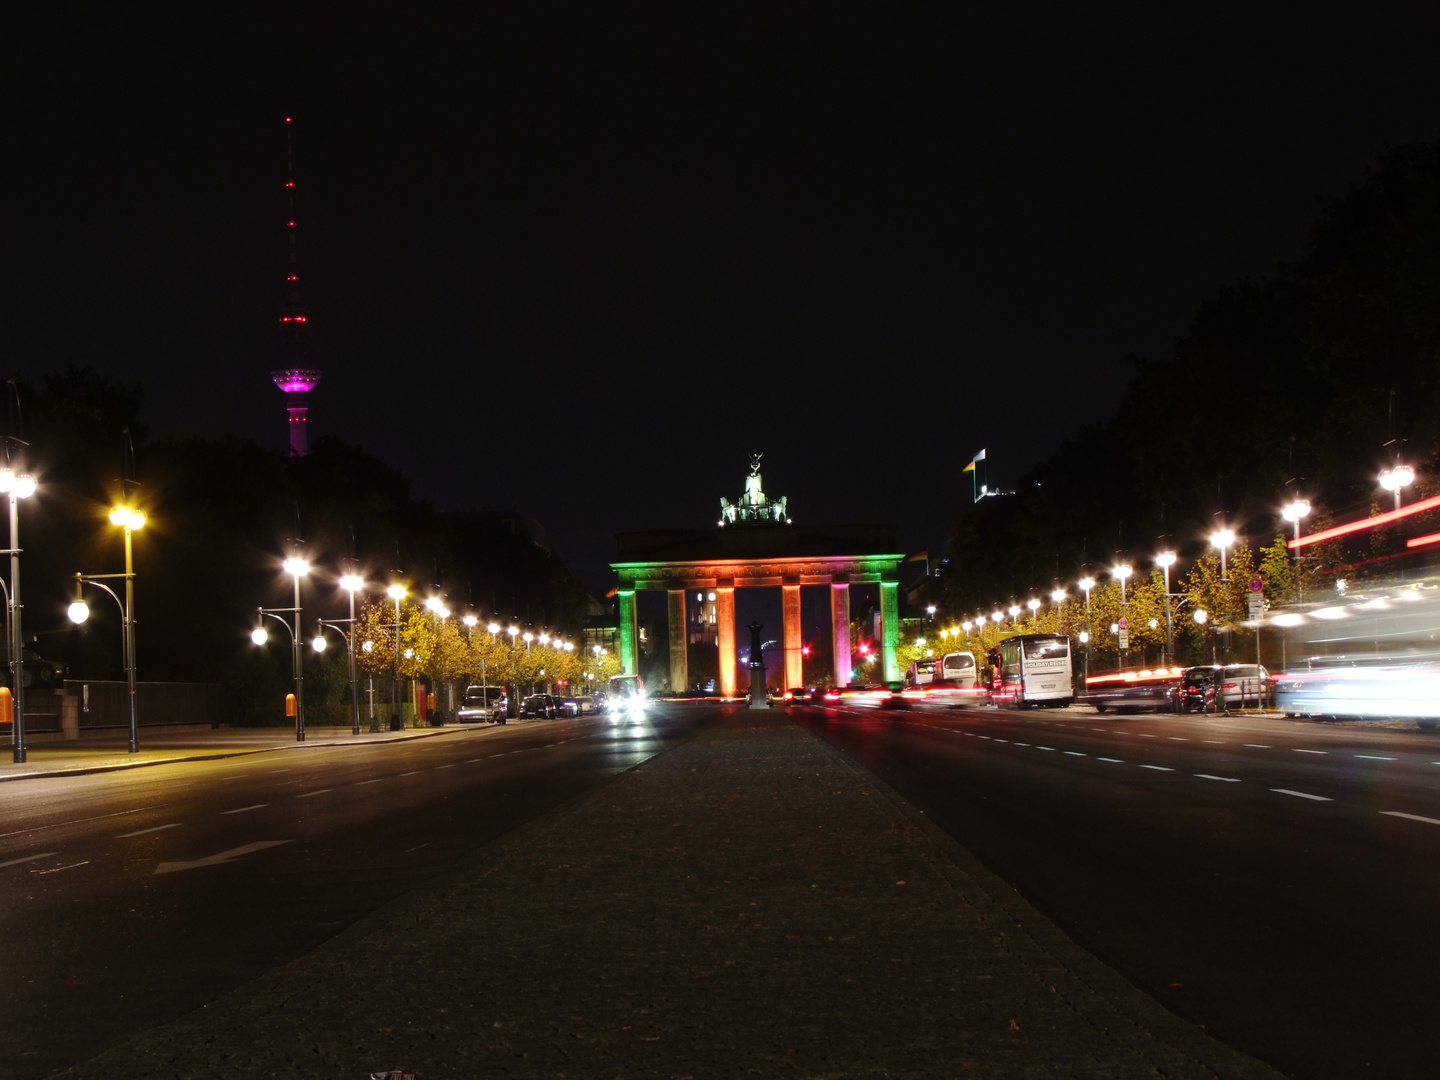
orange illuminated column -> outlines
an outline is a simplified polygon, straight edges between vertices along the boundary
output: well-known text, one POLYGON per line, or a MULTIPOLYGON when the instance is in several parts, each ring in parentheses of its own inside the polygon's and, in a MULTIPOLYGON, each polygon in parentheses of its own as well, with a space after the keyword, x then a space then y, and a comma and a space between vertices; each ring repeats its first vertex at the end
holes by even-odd
POLYGON ((668 637, 670 677, 670 689, 679 693, 688 689, 688 634, 685 589, 672 589, 667 592, 668 604, 668 637))
POLYGON ((800 585, 782 585, 782 615, 785 663, 785 689, 797 688, 803 685, 803 669, 800 585))
POLYGON ((831 596, 832 631, 834 659, 834 673, 837 686, 844 686, 852 682, 850 635, 850 598, 849 587, 848 583, 832 583, 831 596))
POLYGON ((721 692, 725 697, 734 697, 737 689, 735 627, 735 591, 733 587, 717 587, 715 591, 721 692))

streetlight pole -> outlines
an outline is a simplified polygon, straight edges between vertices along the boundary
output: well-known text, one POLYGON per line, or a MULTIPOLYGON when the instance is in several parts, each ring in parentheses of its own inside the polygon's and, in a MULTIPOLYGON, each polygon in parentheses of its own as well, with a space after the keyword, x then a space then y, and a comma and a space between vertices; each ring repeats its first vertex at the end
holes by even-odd
POLYGON ((1166 666, 1173 665, 1173 629, 1171 603, 1170 578, 1170 569, 1177 560, 1176 553, 1167 550, 1156 555, 1155 563, 1161 567, 1164 575, 1165 593, 1165 607, 1167 632, 1166 641, 1166 666))
POLYGON ((355 648, 355 631, 356 627, 355 596, 356 592, 364 588, 364 580, 354 573, 343 575, 340 580, 341 587, 347 592, 349 605, 348 631, 346 635, 347 647, 348 673, 352 694, 352 735, 358 735, 360 731, 360 712, 357 663, 355 648))
POLYGON ((1091 661, 1091 639, 1092 635, 1091 614, 1091 591, 1097 583, 1093 577, 1087 575, 1079 580, 1078 584, 1085 594, 1085 635, 1083 641, 1085 648, 1085 672, 1088 680, 1088 672, 1091 661))
POLYGON ((1111 572, 1113 577, 1119 580, 1121 588, 1121 598, 1122 604, 1120 629, 1123 636, 1123 644, 1121 664, 1122 670, 1128 663, 1128 612, 1126 590, 1126 582, 1133 572, 1133 567, 1128 564, 1120 563, 1113 567, 1111 572))
POLYGON ((390 719, 390 730, 394 731, 403 730, 402 715, 400 663, 401 655, 401 601, 407 593, 404 584, 396 583, 388 587, 387 594, 394 600, 395 610, 395 622, 392 691, 392 711, 390 719))
POLYGON ((16 473, 8 466, 0 469, 0 491, 9 492, 10 557, 10 575, 9 604, 11 613, 9 643, 13 708, 12 740, 13 742, 13 763, 24 763, 28 759, 24 738, 24 687, 22 619, 23 607, 20 597, 20 585, 18 525, 18 500, 30 497, 36 491, 36 480, 28 473, 16 473))

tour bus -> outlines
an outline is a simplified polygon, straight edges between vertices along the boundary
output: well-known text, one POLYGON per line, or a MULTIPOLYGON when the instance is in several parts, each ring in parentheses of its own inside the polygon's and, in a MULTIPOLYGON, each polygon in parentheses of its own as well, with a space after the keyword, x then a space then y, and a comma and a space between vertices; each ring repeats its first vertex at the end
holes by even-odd
POLYGON ((931 684, 938 676, 937 672, 938 662, 934 659, 921 659, 910 664, 906 675, 906 686, 915 687, 931 684))
POLYGON ((611 678, 609 684, 609 706, 613 713, 617 714, 629 711, 636 713, 643 711, 645 700, 645 685, 642 677, 635 674, 622 674, 611 678))
POLYGON ((1068 706, 1073 698, 1071 655, 1069 637, 1057 634, 1023 634, 1002 641, 998 648, 998 671, 992 679, 992 702, 1023 709, 1032 705, 1051 706, 1068 706))
POLYGON ((940 679, 961 688, 971 688, 977 684, 977 666, 974 656, 968 652, 953 652, 943 655, 937 675, 940 679))

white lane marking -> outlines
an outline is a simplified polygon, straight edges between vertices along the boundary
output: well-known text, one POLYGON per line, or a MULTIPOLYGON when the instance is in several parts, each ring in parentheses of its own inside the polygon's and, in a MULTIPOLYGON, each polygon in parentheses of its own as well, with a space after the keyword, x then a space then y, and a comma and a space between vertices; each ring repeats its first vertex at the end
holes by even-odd
POLYGON ((1089 756, 1086 754, 1081 752, 1069 751, 1065 751, 1064 754, 1071 756, 1089 756))
POLYGON ((450 768, 455 766, 456 763, 450 763, 434 767, 438 770, 450 768))
POLYGON ((291 842, 290 840, 254 842, 194 861, 184 862, 161 862, 154 871, 156 875, 189 869, 228 863, 241 856, 291 842))
POLYGON ((485 759, 482 757, 476 757, 478 758, 467 759, 462 763, 476 763, 485 759))
POLYGON ((1273 748, 1268 744, 1253 744, 1247 743, 1242 745, 1246 747, 1255 748, 1273 748))
POLYGON ((1032 745, 1027 743, 1017 741, 1012 744, 1018 746, 1030 747, 1028 746, 1032 745))
POLYGON ((1034 748, 1040 749, 1046 751, 1054 751, 1054 748, 1049 747, 1045 746, 1037 746, 1034 748))
POLYGON ((131 832, 124 834, 120 834, 115 838, 129 838, 178 827, 181 823, 168 823, 131 832))
POLYGON ((1122 759, 1116 759, 1105 757, 1098 757, 1097 760, 1109 763, 1124 763, 1122 759))
POLYGON ((1324 751, 1319 751, 1300 748, 1291 748, 1292 752, 1296 752, 1317 755, 1328 755, 1328 752, 1324 751))
POLYGON ((423 770, 413 770, 399 774, 397 774, 401 777, 416 775, 423 770))
POLYGON ((1155 738, 1158 737, 1152 734, 1140 733, 1136 733, 1140 736, 1139 737, 1155 738))
POLYGON ((1 833, 0 837, 7 837, 32 832, 61 827, 68 825, 129 815, 153 808, 147 806, 127 810, 75 819, 1 833))
POLYGON ((1172 736, 1167 738, 1171 741, 1191 741, 1187 738, 1183 737, 1176 737, 1172 736))
POLYGON ((357 782, 356 786, 363 786, 383 782, 384 778, 378 778, 360 782, 357 782))
POLYGON ((298 798, 306 798, 328 793, 329 793, 335 789, 320 789, 295 796, 298 798))
POLYGON ((1436 825, 1440 825, 1440 819, 1418 815, 1395 811, 1381 811, 1380 814, 1436 825))
POLYGON ((1010 740, 1008 740, 996 737, 992 740, 999 742, 1006 743, 1010 740))
POLYGON ((1226 741, 1220 740, 1203 740, 1203 742, 1207 744, 1211 744, 1224 745, 1226 741))
POLYGON ((60 854, 57 852, 46 852, 11 860, 0 864, 0 868, 8 867, 60 854))
POLYGON ((1091 728, 1090 730, 1103 733, 1106 729, 1095 728, 1091 728))
POLYGON ((1233 778, 1225 777, 1209 774, 1194 774, 1199 778, 1217 781, 1230 782, 1242 782, 1237 778, 1233 778))
POLYGON ((1139 767, 1157 771, 1175 771, 1173 768, 1167 767, 1143 764, 1139 767))
POLYGON ((1122 734, 1128 733, 1122 729, 1112 729, 1111 733, 1122 734))
POLYGON ((80 862, 61 867, 44 870, 31 870, 30 873, 40 875, 44 875, 51 874, 89 864, 89 860, 85 860, 80 862))
POLYGON ((1385 761, 1394 761, 1399 759, 1393 757, 1381 756, 1377 755, 1355 754, 1354 757, 1358 759, 1385 761))
POLYGON ((221 816, 231 815, 250 811, 252 810, 266 807, 269 804, 255 804, 250 806, 227 811, 221 812, 221 816))
POLYGON ((1279 793, 1314 801, 1334 801, 1330 798, 1288 789, 1277 789, 1270 789, 1272 792, 1279 793))
POLYGON ((981 735, 977 736, 982 739, 984 739, 988 741, 992 737, 981 735))

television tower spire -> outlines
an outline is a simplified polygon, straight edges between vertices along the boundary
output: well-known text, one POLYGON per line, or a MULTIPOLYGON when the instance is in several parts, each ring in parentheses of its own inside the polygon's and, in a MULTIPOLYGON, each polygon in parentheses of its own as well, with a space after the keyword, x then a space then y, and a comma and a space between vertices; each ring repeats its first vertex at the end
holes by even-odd
POLYGON ((290 456, 305 457, 308 452, 308 434, 307 429, 308 393, 320 380, 322 372, 316 365, 308 341, 308 314, 300 301, 297 253, 297 222, 295 206, 295 188, 292 117, 286 116, 285 122, 287 156, 286 193, 288 244, 288 261, 286 275, 286 300, 280 318, 281 339, 277 351, 277 368, 271 372, 272 381, 285 394, 288 417, 290 456))

